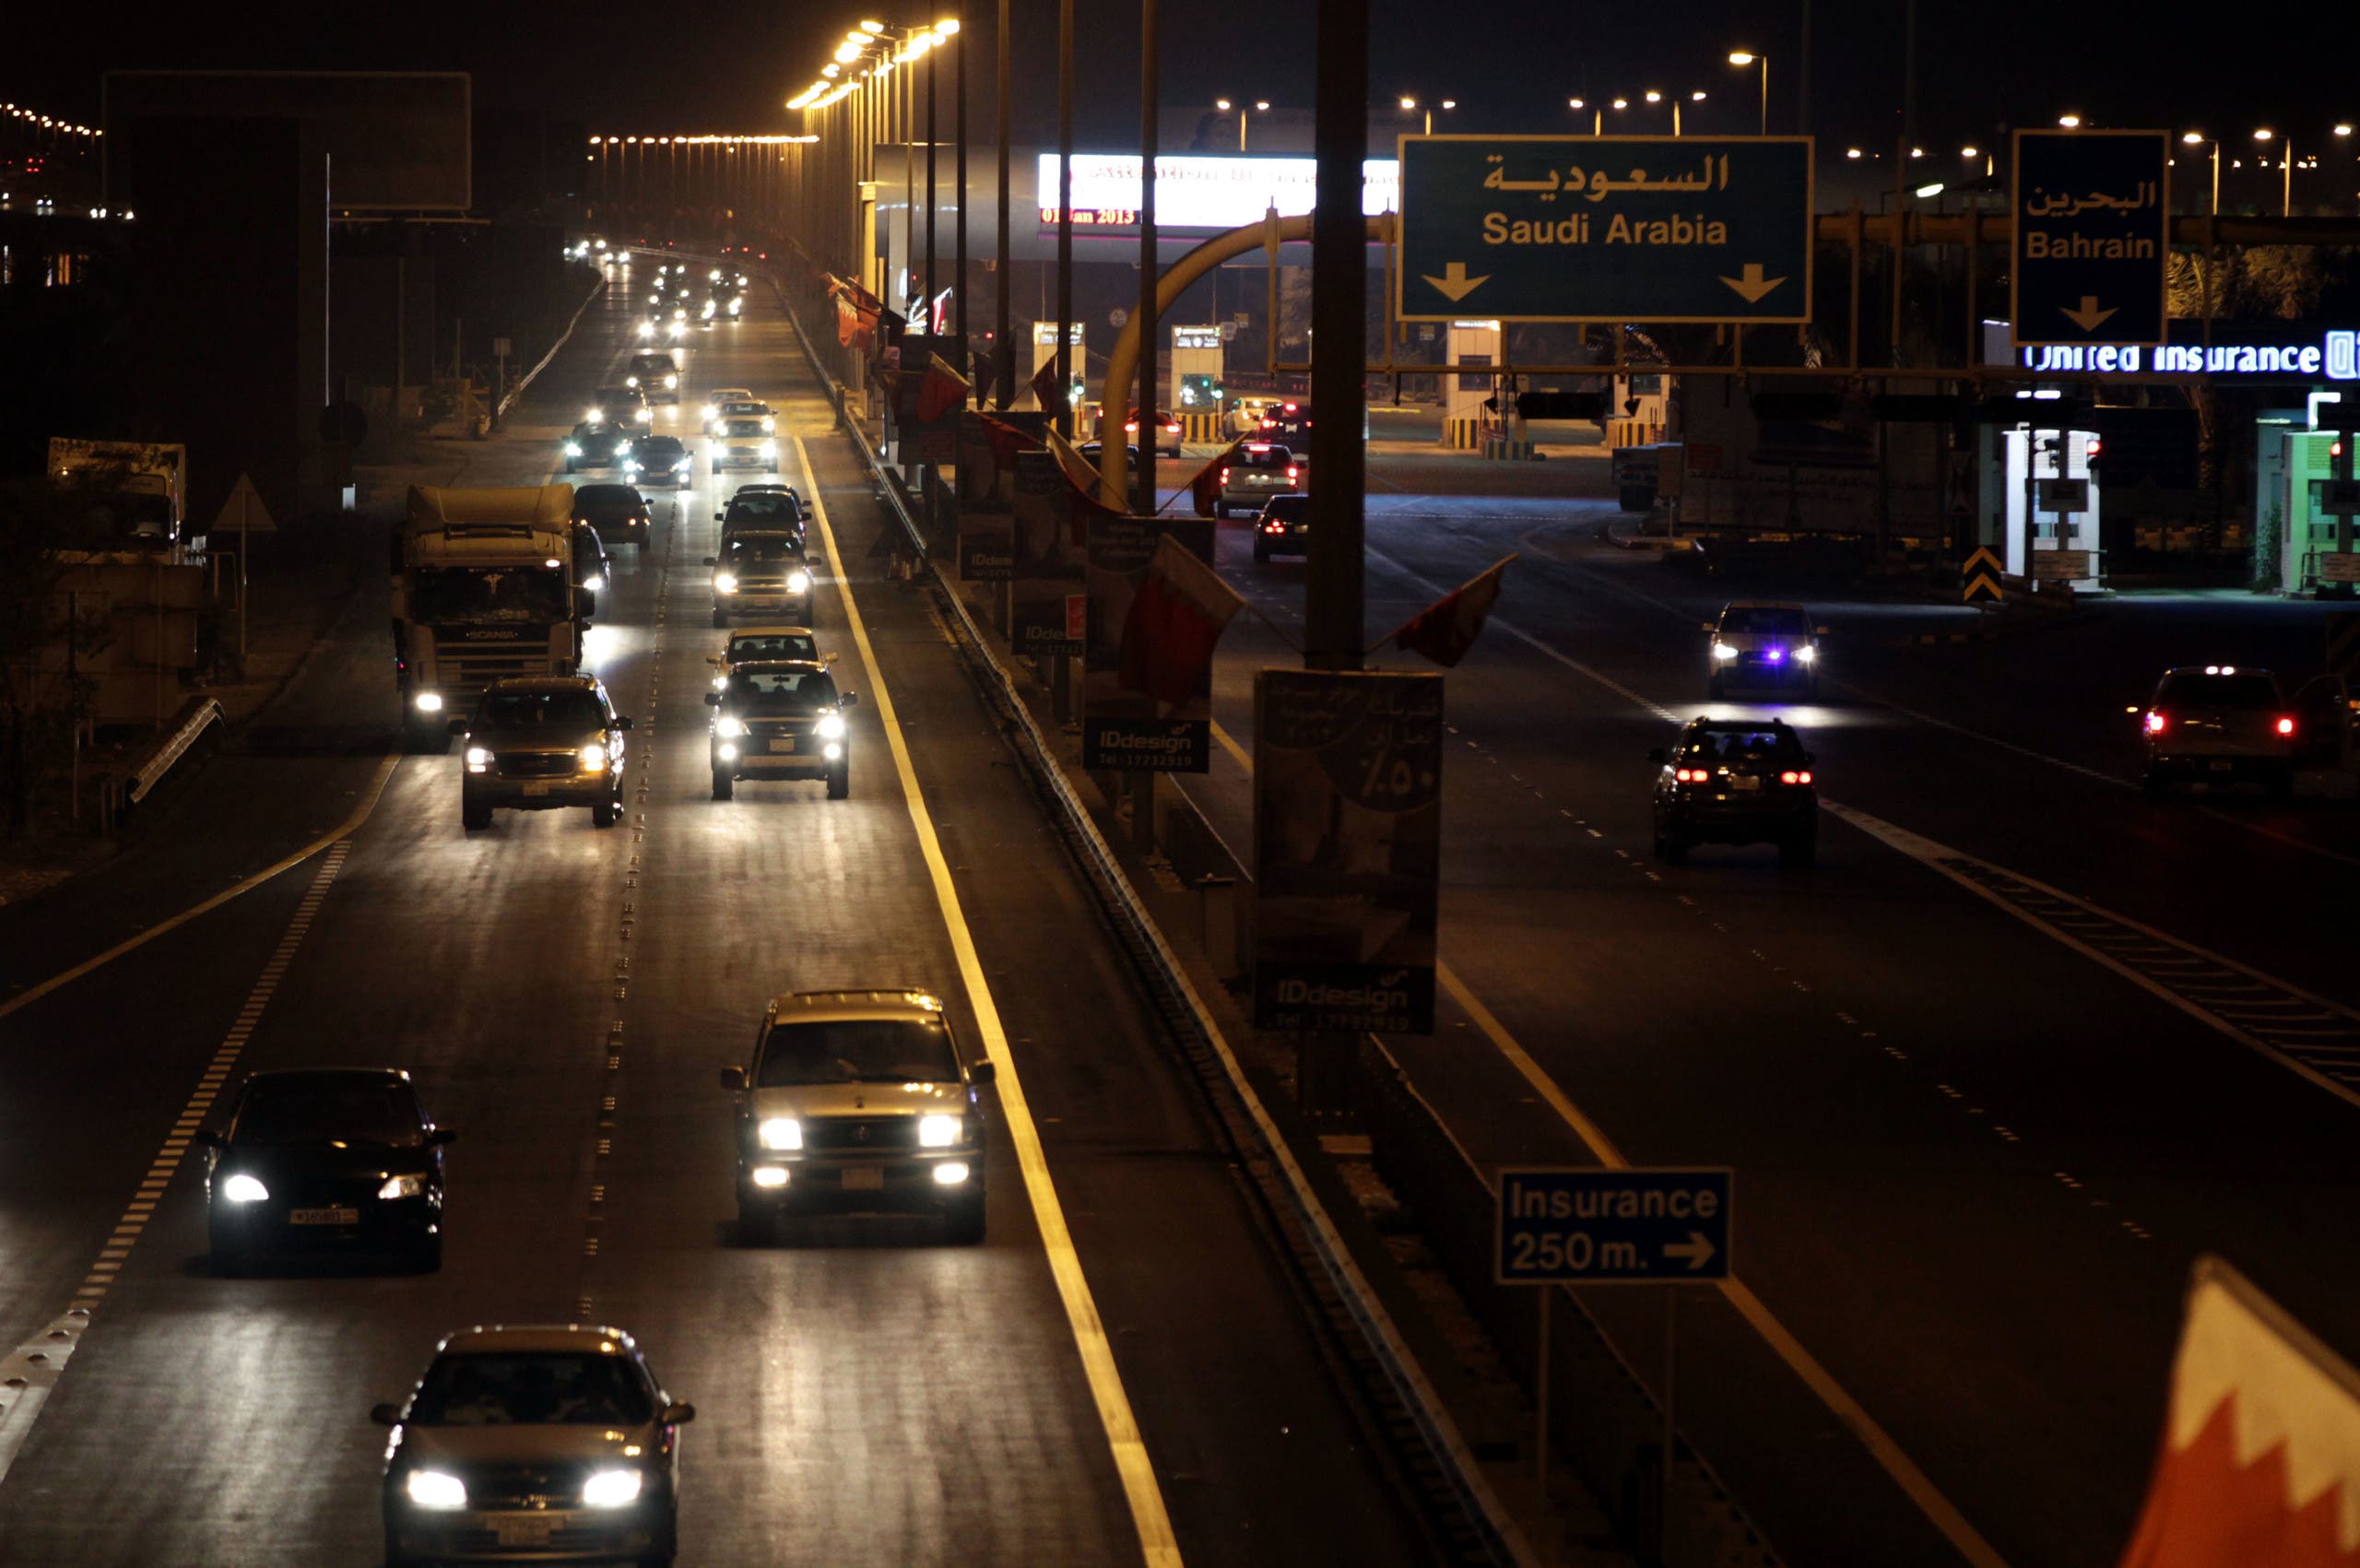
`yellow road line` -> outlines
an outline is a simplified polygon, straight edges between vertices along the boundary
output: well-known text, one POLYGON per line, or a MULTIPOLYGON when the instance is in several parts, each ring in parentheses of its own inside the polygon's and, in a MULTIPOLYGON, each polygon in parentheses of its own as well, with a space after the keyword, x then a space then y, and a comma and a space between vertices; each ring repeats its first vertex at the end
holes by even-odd
MULTIPOLYGON (((2004 1560, 1880 1425, 1748 1287, 1733 1275, 1717 1285, 1725 1298, 1823 1405, 1858 1439, 1870 1456, 1969 1563, 1978 1568, 2005 1568, 2004 1560)), ((1630 1161, 1608 1136, 1571 1099, 1450 967, 1437 958, 1437 977, 1446 993, 1540 1098, 1573 1130, 1601 1165, 1614 1169, 1629 1168, 1630 1161)), ((1217 723, 1212 732, 1217 741, 1251 775, 1252 759, 1217 723)))
POLYGON ((383 759, 375 775, 352 814, 341 824, 306 846, 230 887, 142 931, 110 949, 0 1003, 0 1017, 5 1017, 160 937, 273 879, 356 831, 370 816, 397 764, 399 753, 389 753, 383 759))
POLYGON ((987 1055, 996 1067, 996 1087, 1048 1260, 1102 1422, 1149 1568, 1178 1568, 1183 1559, 1104 1328, 1082 1270, 1003 1029, 949 867, 933 828, 881 669, 863 624, 802 437, 795 440, 809 507, 844 599, 848 624, 872 683, 873 699, 899 775, 908 810, 987 1055))

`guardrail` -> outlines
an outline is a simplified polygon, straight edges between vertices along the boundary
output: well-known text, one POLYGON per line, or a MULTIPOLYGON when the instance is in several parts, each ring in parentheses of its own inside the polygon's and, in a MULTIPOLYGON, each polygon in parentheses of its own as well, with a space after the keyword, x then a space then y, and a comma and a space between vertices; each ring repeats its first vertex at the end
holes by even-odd
MULTIPOLYGON (((939 598, 950 609, 951 627, 1008 717, 1014 735, 1117 924, 1186 1046, 1215 1061, 1230 1093, 1243 1110, 1250 1151, 1278 1173, 1277 1188, 1320 1268, 1457 1504, 1460 1521, 1482 1557, 1495 1563, 1523 1565, 1540 1561, 1493 1490, 1441 1400, 1357 1263, 1207 1007, 1070 784, 1051 744, 958 594, 933 568, 939 598)), ((924 560, 926 540, 900 484, 854 421, 844 419, 841 395, 781 292, 781 301, 815 371, 830 388, 840 419, 914 549, 924 560)))
POLYGON ((493 415, 495 419, 504 419, 509 410, 531 383, 570 339, 585 312, 607 289, 609 281, 602 275, 587 294, 570 320, 564 331, 540 360, 521 375, 496 405, 493 415))

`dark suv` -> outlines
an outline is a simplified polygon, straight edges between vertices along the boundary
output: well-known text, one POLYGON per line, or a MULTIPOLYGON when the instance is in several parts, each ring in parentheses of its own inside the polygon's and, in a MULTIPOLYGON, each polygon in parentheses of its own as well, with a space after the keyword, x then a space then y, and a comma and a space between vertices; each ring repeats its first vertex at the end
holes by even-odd
POLYGON ((627 428, 619 424, 595 424, 586 421, 574 427, 563 445, 566 473, 570 476, 584 467, 612 468, 622 463, 631 453, 631 437, 627 428))
POLYGON ((1691 846, 1705 843, 1728 844, 1776 843, 1782 866, 1807 869, 1815 860, 1818 800, 1811 754, 1797 732, 1775 717, 1765 723, 1705 717, 1689 722, 1671 749, 1654 749, 1648 757, 1659 769, 1653 796, 1654 849, 1667 864, 1682 864, 1691 846))
POLYGON ((633 726, 631 718, 616 715, 602 683, 589 676, 510 678, 495 682, 482 696, 472 717, 451 721, 451 732, 464 738, 463 824, 468 831, 490 827, 494 808, 534 809, 587 807, 596 828, 610 828, 622 815, 623 734, 633 726))
POLYGON ((1253 523, 1253 552, 1256 562, 1266 562, 1276 553, 1301 555, 1307 553, 1309 517, 1307 495, 1286 494, 1271 497, 1253 523))
POLYGON ((760 660, 732 665, 720 689, 707 692, 705 701, 718 710, 710 725, 709 749, 713 799, 732 800, 738 778, 824 780, 831 800, 848 796, 850 737, 844 710, 857 704, 856 693, 839 690, 824 663, 814 660, 760 660))

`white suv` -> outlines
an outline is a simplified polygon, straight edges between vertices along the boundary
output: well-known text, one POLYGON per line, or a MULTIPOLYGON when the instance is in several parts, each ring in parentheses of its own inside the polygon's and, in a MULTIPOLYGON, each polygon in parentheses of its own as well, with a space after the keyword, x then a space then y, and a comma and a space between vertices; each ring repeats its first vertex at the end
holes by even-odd
POLYGON ((1709 638, 1706 652, 1708 698, 1718 700, 1728 691, 1744 690, 1797 691, 1807 701, 1818 700, 1820 639, 1828 629, 1814 624, 1808 608, 1800 603, 1773 601, 1735 601, 1727 605, 1717 620, 1702 624, 1709 638))

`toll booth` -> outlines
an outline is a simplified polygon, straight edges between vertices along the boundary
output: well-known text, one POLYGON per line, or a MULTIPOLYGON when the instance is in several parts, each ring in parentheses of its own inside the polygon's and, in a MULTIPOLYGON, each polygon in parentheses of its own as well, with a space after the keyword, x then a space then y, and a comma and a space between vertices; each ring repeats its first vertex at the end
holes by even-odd
POLYGON ((1167 410, 1180 420, 1182 445, 1212 443, 1221 441, 1225 403, 1223 333, 1219 325, 1172 326, 1167 410))
POLYGON ((1486 425, 1497 425, 1498 418, 1484 407, 1484 402, 1501 393, 1503 378, 1491 368, 1500 364, 1504 350, 1503 326, 1499 321, 1452 321, 1447 327, 1446 362, 1458 370, 1446 376, 1442 445, 1457 450, 1479 450, 1487 433, 1486 425))
POLYGON ((2360 582, 2360 548, 2355 548, 2354 523, 2360 520, 2360 495, 2354 494, 2354 480, 2336 478, 2339 433, 2330 430, 2272 430, 2263 426, 2257 452, 2257 519, 2262 522, 2258 542, 2274 542, 2277 560, 2265 566, 2284 593, 2352 593, 2360 582))
POLYGON ((1997 428, 1999 498, 2004 506, 2005 572, 2041 584, 2061 582, 2079 593, 2102 590, 2105 572, 2099 539, 2100 484, 2088 461, 2099 445, 2094 432, 2042 425, 2036 415, 2021 426, 1997 428))
MULTIPOLYGON (((1086 357, 1083 324, 1072 323, 1067 326, 1068 347, 1069 406, 1079 413, 1086 400, 1086 357)), ((1055 359, 1057 346, 1056 326, 1055 323, 1034 322, 1032 330, 1032 359, 1027 373, 1028 383, 1055 359)))

